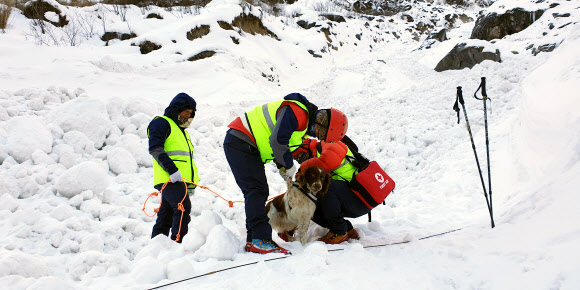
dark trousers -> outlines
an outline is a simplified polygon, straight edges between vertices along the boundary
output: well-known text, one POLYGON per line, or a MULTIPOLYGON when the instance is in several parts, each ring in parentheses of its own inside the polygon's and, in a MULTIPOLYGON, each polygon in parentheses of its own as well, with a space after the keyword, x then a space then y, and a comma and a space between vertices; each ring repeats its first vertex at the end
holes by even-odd
POLYGON ((261 159, 259 150, 237 137, 227 133, 224 142, 224 149, 225 155, 235 179, 244 196, 245 202, 246 225, 247 233, 247 241, 254 239, 272 239, 272 229, 269 223, 269 219, 265 212, 265 205, 269 194, 269 190, 264 165, 261 159))
MULTIPOLYGON (((191 203, 187 190, 183 182, 172 183, 170 181, 163 190, 162 193, 162 200, 161 205, 157 214, 157 219, 152 232, 152 238, 160 234, 168 236, 171 228, 171 239, 175 241, 178 232, 180 236, 180 240, 177 242, 181 242, 183 238, 188 232, 188 225, 190 221, 191 203), (182 199, 185 211, 182 218, 182 213, 178 208, 178 204, 182 202, 182 199)), ((155 187, 159 190, 161 189, 160 185, 155 187)))
POLYGON ((312 220, 319 225, 328 229, 333 233, 343 235, 349 230, 352 229, 352 224, 348 221, 344 219, 345 217, 356 218, 366 214, 371 211, 352 191, 348 186, 346 181, 332 179, 329 188, 328 192, 317 200, 317 207, 312 220))

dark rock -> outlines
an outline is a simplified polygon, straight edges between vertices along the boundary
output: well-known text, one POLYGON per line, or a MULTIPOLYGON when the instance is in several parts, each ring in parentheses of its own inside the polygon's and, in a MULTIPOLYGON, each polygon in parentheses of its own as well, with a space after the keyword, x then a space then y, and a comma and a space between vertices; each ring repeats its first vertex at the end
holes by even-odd
POLYGON ((570 13, 564 13, 562 14, 558 13, 554 13, 552 14, 554 18, 570 17, 570 13))
POLYGON ((308 23, 307 21, 303 20, 299 20, 298 22, 297 20, 297 25, 303 28, 304 29, 309 29, 313 27, 316 27, 316 23, 308 23))
POLYGON ((381 2, 374 0, 357 0, 352 6, 353 10, 358 13, 361 14, 391 16, 395 15, 400 12, 409 10, 413 7, 406 1, 381 1, 381 2))
POLYGON ((141 54, 147 54, 151 52, 159 49, 163 47, 161 46, 149 41, 144 41, 139 45, 141 54))
POLYGON ((196 27, 192 29, 186 33, 186 36, 188 40, 192 41, 195 39, 197 39, 209 34, 210 30, 210 26, 208 25, 201 25, 200 27, 196 27))
POLYGON ((163 17, 157 13, 151 13, 147 15, 146 18, 148 19, 152 18, 159 19, 163 19, 163 17))
POLYGON ((326 14, 321 14, 320 16, 324 17, 329 20, 332 21, 340 23, 345 22, 346 22, 345 18, 344 17, 340 15, 326 14))
POLYGON ((318 58, 322 58, 322 56, 318 54, 314 53, 314 51, 312 50, 308 50, 308 51, 313 57, 318 58))
POLYGON ((551 43, 553 44, 546 44, 538 46, 537 50, 534 46, 532 49, 532 54, 535 56, 541 52, 550 52, 554 50, 558 45, 555 43, 551 43))
POLYGON ((445 0, 446 3, 450 5, 453 5, 466 6, 466 1, 464 0, 445 0))
POLYGON ((24 16, 30 19, 36 19, 45 21, 50 23, 57 27, 63 27, 69 23, 69 22, 64 15, 61 15, 61 11, 57 8, 48 3, 41 0, 36 1, 32 1, 27 3, 24 8, 22 12, 23 12, 24 16), (48 12, 53 12, 58 15, 59 21, 55 22, 48 20, 44 15, 48 12))
POLYGON ((500 39, 507 35, 515 34, 525 29, 533 23, 537 19, 541 17, 545 10, 527 11, 520 8, 516 8, 505 12, 504 14, 490 13, 479 16, 475 24, 471 37, 473 39, 489 40, 496 39, 500 39))
POLYGON ((127 34, 129 33, 110 32, 105 32, 101 38, 101 40, 107 42, 114 39, 126 40, 134 38, 137 36, 135 33, 127 34))
POLYGON ((203 51, 189 58, 188 61, 194 61, 210 57, 214 55, 215 55, 216 52, 212 51, 203 51))
POLYGON ((446 34, 448 30, 445 28, 442 29, 438 31, 435 31, 430 34, 427 39, 432 39, 442 42, 448 39, 446 35, 446 34))
POLYGON ((496 53, 490 52, 483 52, 484 47, 480 46, 469 46, 465 43, 461 43, 457 45, 440 61, 435 68, 435 71, 439 72, 447 70, 459 70, 465 68, 471 68, 485 60, 491 60, 497 62, 501 62, 500 53, 496 48, 496 53))
POLYGON ((222 21, 218 21, 218 24, 222 29, 227 30, 234 30, 234 29, 231 24, 227 23, 229 22, 222 21))
POLYGON ((260 18, 252 14, 245 14, 243 13, 238 16, 232 21, 232 26, 240 28, 243 31, 252 35, 258 34, 262 35, 269 36, 279 41, 280 40, 277 35, 264 26, 260 18))
POLYGON ((415 19, 411 16, 407 14, 402 14, 401 16, 401 20, 402 19, 408 22, 413 22, 414 20, 415 19))

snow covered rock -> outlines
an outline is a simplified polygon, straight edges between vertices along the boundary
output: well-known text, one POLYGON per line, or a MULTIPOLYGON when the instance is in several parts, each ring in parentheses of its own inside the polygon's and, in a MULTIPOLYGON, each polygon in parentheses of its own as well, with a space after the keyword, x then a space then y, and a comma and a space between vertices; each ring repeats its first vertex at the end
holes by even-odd
POLYGON ((110 184, 110 179, 107 173, 100 164, 93 161, 87 161, 72 167, 63 173, 58 179, 56 183, 56 190, 62 195, 66 197, 71 198, 86 190, 90 190, 94 193, 101 193, 110 184))
POLYGON ((219 260, 233 260, 234 254, 238 253, 242 247, 239 240, 232 232, 222 225, 216 225, 211 231, 208 236, 205 244, 194 254, 194 258, 199 261, 204 261, 211 258, 219 260))
POLYGON ((100 148, 103 144, 112 126, 105 104, 101 100, 89 98, 77 98, 62 105, 53 111, 47 116, 47 120, 58 125, 66 132, 77 130, 81 132, 94 142, 95 148, 100 148))
POLYGON ((32 155, 36 150, 40 150, 46 153, 50 153, 52 147, 53 139, 51 131, 46 127, 40 118, 33 116, 28 116, 24 117, 16 117, 8 121, 5 125, 7 132, 6 149, 7 153, 20 163, 31 159, 32 155))
POLYGON ((107 159, 109 166, 110 170, 116 174, 129 173, 135 173, 137 170, 137 163, 135 159, 131 153, 125 149, 120 147, 116 147, 109 151, 107 155, 107 159))

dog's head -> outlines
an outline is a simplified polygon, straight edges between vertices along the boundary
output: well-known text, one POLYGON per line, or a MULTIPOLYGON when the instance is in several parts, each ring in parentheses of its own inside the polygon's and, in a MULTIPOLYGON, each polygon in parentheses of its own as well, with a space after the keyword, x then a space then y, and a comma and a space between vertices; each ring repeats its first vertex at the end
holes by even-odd
POLYGON ((302 171, 299 172, 296 179, 298 183, 300 188, 303 188, 319 196, 325 194, 328 190, 330 182, 330 177, 329 173, 322 168, 317 166, 311 166, 302 171))

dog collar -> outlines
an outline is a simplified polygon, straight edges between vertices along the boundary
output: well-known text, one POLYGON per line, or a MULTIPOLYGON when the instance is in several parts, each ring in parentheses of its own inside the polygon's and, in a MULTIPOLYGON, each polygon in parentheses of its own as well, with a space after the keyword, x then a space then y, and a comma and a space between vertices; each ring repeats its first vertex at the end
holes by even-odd
POLYGON ((313 202, 316 203, 317 199, 317 197, 310 192, 305 189, 301 188, 298 183, 294 182, 293 185, 293 186, 297 188, 313 202))

